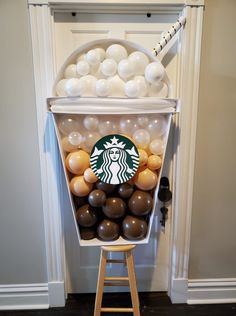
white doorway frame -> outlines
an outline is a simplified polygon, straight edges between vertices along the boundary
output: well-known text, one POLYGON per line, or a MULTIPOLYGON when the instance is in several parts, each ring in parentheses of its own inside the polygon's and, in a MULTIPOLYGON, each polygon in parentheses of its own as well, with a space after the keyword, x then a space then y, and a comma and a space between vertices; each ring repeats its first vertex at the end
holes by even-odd
POLYGON ((204 0, 74 0, 28 0, 29 6, 32 42, 36 100, 40 157, 45 237, 47 260, 49 299, 49 306, 64 306, 66 296, 64 282, 65 259, 63 225, 61 206, 63 195, 62 170, 52 123, 47 112, 46 98, 51 96, 51 90, 55 76, 54 21, 53 11, 68 12, 78 11, 82 12, 109 13, 131 13, 155 12, 172 13, 186 16, 187 23, 181 35, 181 48, 179 52, 177 89, 178 95, 181 100, 181 112, 177 122, 179 131, 173 165, 174 169, 173 196, 173 215, 171 219, 171 235, 169 273, 169 286, 168 293, 173 303, 186 303, 188 290, 188 268, 190 241, 193 185, 197 115, 201 41, 204 0))

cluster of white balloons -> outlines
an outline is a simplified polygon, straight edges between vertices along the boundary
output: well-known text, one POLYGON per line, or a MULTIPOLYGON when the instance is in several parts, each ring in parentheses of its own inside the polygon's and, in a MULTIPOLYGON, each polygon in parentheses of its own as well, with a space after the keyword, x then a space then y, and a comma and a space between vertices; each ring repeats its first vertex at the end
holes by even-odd
POLYGON ((127 115, 121 116, 111 115, 107 116, 91 115, 63 115, 58 118, 58 127, 61 134, 61 141, 62 147, 65 152, 71 152, 80 148, 90 153, 93 147, 98 140, 104 136, 111 134, 121 134, 131 139, 139 149, 149 150, 154 155, 162 155, 164 150, 164 144, 163 140, 165 137, 167 129, 167 121, 165 116, 160 114, 155 114, 145 115, 139 114, 141 115, 127 115))
POLYGON ((151 96, 168 97, 168 85, 163 81, 165 70, 160 61, 151 62, 146 54, 140 51, 134 51, 128 55, 127 49, 123 46, 119 44, 112 44, 106 49, 99 47, 90 50, 83 54, 79 55, 75 63, 67 66, 64 72, 64 78, 57 83, 56 88, 56 92, 58 96, 76 96, 85 97, 89 96, 108 97, 127 97, 131 98, 151 96))

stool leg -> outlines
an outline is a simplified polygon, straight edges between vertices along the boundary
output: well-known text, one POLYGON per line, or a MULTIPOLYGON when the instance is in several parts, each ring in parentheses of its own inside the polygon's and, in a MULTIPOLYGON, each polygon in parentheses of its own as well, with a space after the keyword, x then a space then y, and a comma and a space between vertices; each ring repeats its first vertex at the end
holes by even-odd
POLYGON ((97 284, 97 288, 95 304, 94 312, 94 316, 100 316, 101 314, 101 310, 103 294, 104 285, 104 281, 106 269, 107 252, 102 249, 101 248, 100 260, 99 271, 97 284))
POLYGON ((134 264, 132 252, 130 251, 129 251, 126 253, 127 267, 129 279, 130 288, 132 304, 133 308, 133 312, 134 316, 140 316, 139 303, 138 293, 137 289, 135 272, 134 268, 134 264))

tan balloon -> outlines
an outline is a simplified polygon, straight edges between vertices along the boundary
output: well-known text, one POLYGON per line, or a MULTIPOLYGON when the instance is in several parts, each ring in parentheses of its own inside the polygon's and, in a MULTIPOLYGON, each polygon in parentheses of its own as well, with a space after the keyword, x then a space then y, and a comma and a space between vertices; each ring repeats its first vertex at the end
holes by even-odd
POLYGON ((148 168, 144 166, 144 167, 139 168, 137 172, 134 177, 134 182, 136 186, 140 189, 145 191, 152 190, 156 186, 158 178, 156 172, 151 170, 148 168))
POLYGON ((62 149, 67 152, 73 152, 77 150, 78 150, 78 146, 76 145, 72 145, 69 141, 68 137, 63 137, 61 141, 62 149))
POLYGON ((98 180, 97 176, 96 176, 91 168, 87 168, 89 169, 86 169, 84 173, 84 177, 85 181, 89 182, 90 183, 94 183, 98 180))
POLYGON ((129 139, 130 141, 134 143, 134 141, 131 137, 126 134, 120 134, 120 135, 125 137, 129 139))
POLYGON ((147 164, 148 159, 148 155, 146 151, 142 149, 138 149, 139 155, 139 165, 140 167, 145 165, 146 164, 147 164))
POLYGON ((90 166, 90 158, 89 154, 82 150, 81 150, 70 153, 66 158, 65 163, 68 170, 72 173, 78 175, 83 175, 84 171, 90 166))
POLYGON ((83 197, 88 195, 91 191, 93 187, 93 184, 85 181, 83 176, 77 176, 73 178, 72 179, 70 182, 70 189, 73 194, 79 197, 83 197))
POLYGON ((147 165, 149 169, 154 170, 160 169, 160 168, 162 164, 162 160, 160 156, 156 155, 152 155, 148 157, 148 160, 147 165))

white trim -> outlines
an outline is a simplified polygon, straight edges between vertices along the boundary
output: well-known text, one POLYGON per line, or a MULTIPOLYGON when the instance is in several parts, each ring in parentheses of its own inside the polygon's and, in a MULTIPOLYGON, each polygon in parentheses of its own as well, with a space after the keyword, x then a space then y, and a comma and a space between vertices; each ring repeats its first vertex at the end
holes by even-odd
MULTIPOLYGON (((60 191, 60 161, 55 133, 51 118, 47 113, 47 107, 46 98, 51 95, 51 88, 53 84, 54 74, 54 63, 52 43, 51 24, 51 20, 50 9, 46 5, 42 6, 29 6, 30 16, 31 30, 33 53, 33 60, 35 84, 36 102, 38 126, 38 131, 40 159, 42 189, 44 220, 47 264, 48 282, 64 282, 64 276, 63 257, 64 253, 63 242, 63 237, 60 206, 60 196, 58 192, 60 191)), ((59 304, 60 306, 65 304, 65 298, 59 304)), ((54 306, 54 303, 50 301, 50 306, 54 306)))
MULTIPOLYGON (((157 5, 157 1, 155 0, 150 0, 146 1, 142 0, 93 0, 88 2, 90 2, 90 4, 97 5, 106 5, 110 4, 113 5, 118 4, 123 6, 124 5, 135 5, 139 4, 152 5, 152 4, 157 5)), ((28 0, 29 5, 30 4, 38 5, 47 4, 51 4, 49 5, 55 4, 59 5, 60 4, 66 5, 67 7, 72 4, 83 4, 87 5, 88 1, 86 0, 28 0)), ((158 5, 186 5, 197 6, 204 5, 204 0, 158 0, 158 5)))
MULTIPOLYGON (((180 75, 178 82, 180 83, 178 96, 181 101, 181 110, 177 124, 176 133, 176 153, 174 158, 173 201, 172 233, 170 250, 171 254, 171 263, 169 295, 174 303, 175 299, 175 280, 184 279, 185 281, 188 277, 188 267, 190 244, 191 221, 194 167, 196 135, 198 97, 200 62, 201 41, 202 29, 203 7, 186 7, 183 12, 186 17, 187 22, 184 31, 182 31, 182 37, 180 53, 180 75)), ((187 293, 187 287, 183 287, 184 293, 180 296, 184 299, 178 303, 186 303, 187 293)))
POLYGON ((41 284, 20 284, 4 285, 0 285, 0 310, 9 310, 30 309, 45 309, 49 308, 49 303, 48 286, 45 282, 41 284))
POLYGON ((182 279, 178 278, 180 279, 173 279, 171 283, 171 302, 174 304, 181 303, 185 303, 187 302, 187 298, 188 280, 186 279, 182 279))
POLYGON ((61 282, 50 282, 48 285, 49 297, 50 307, 63 307, 65 304, 65 290, 64 281, 59 281, 61 282))
POLYGON ((188 295, 187 304, 213 304, 232 303, 236 303, 236 278, 231 278, 225 279, 196 279, 188 281, 188 295))

